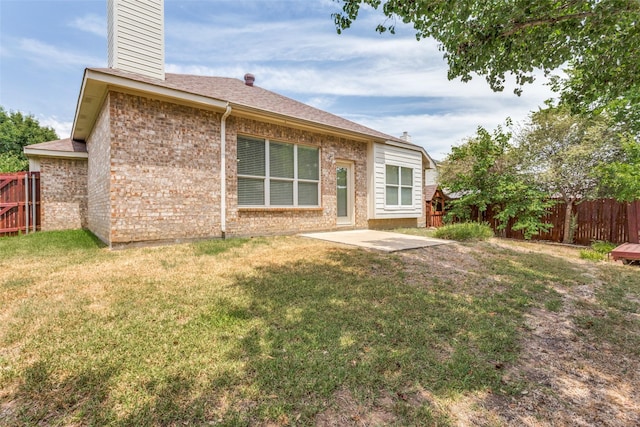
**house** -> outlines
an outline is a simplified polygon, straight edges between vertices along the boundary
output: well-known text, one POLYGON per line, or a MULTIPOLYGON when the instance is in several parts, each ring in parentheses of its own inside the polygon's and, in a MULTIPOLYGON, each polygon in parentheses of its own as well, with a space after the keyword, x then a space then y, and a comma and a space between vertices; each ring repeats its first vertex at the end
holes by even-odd
POLYGON ((86 227, 111 247, 141 242, 163 242, 222 237, 279 234, 347 228, 384 228, 425 225, 424 172, 436 166, 424 149, 403 138, 390 136, 267 90, 255 85, 255 77, 249 73, 242 79, 164 73, 163 1, 110 0, 108 9, 109 31, 109 68, 87 68, 84 73, 70 139, 26 146, 31 170, 41 171, 42 230, 86 227))

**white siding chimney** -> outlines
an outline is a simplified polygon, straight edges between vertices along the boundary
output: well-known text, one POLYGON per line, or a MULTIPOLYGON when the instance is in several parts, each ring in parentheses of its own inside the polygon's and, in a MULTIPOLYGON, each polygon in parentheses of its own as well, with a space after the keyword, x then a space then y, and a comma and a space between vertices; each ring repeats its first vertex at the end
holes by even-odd
POLYGON ((165 76, 164 67, 164 0, 108 0, 108 67, 134 73, 158 79, 164 80, 165 76))

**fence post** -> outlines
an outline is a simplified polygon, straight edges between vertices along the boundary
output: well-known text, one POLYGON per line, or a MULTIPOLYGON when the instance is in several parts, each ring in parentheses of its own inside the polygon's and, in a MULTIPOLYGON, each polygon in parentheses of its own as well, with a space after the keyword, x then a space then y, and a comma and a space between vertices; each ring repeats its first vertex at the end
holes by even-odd
POLYGON ((629 242, 637 244, 639 243, 639 230, 640 214, 638 211, 638 205, 640 205, 640 201, 636 201, 627 203, 627 217, 629 238, 629 242))
POLYGON ((34 173, 30 172, 29 171, 29 175, 31 176, 31 196, 32 204, 31 208, 32 216, 31 215, 32 221, 32 227, 34 234, 36 231, 37 226, 36 207, 36 201, 37 197, 36 192, 36 177, 34 173))
POLYGON ((29 188, 28 173, 25 173, 24 177, 25 199, 24 205, 25 221, 25 234, 29 234, 29 188))

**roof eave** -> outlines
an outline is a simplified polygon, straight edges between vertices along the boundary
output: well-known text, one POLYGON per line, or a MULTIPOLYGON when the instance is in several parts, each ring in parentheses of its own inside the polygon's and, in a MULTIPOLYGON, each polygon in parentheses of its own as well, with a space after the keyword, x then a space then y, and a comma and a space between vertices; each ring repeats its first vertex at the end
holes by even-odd
POLYGON ((91 69, 86 68, 76 110, 71 136, 73 140, 86 141, 94 126, 107 93, 111 88, 132 92, 150 94, 156 97, 171 99, 216 109, 224 110, 228 104, 226 101, 216 99, 166 87, 105 73, 91 69))
POLYGON ((88 152, 76 152, 53 150, 48 150, 32 149, 25 147, 23 151, 28 158, 33 157, 44 157, 55 158, 78 159, 88 159, 88 152))

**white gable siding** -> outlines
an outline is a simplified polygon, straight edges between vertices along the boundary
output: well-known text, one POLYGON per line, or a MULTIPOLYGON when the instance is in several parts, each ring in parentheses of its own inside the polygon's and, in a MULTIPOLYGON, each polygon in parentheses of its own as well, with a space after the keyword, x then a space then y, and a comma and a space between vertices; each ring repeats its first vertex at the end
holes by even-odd
POLYGON ((373 207, 373 219, 412 218, 417 218, 421 216, 423 207, 422 198, 422 184, 423 180, 422 171, 422 156, 421 152, 383 144, 373 144, 373 180, 374 184, 373 207), (390 165, 404 167, 413 169, 413 202, 412 206, 386 206, 385 201, 386 171, 386 165, 390 165))
POLYGON ((150 77, 164 80, 164 0, 108 0, 108 61, 109 67, 150 77))
POLYGON ((434 185, 438 184, 438 172, 436 168, 432 168, 430 169, 425 169, 425 185, 434 185))

